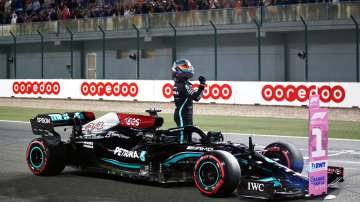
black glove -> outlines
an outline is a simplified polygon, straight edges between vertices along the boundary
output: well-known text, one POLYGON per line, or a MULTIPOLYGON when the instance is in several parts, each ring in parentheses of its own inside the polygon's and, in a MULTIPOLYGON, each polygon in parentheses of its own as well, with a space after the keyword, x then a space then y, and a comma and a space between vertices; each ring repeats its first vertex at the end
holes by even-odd
POLYGON ((200 84, 205 85, 206 81, 206 78, 202 76, 199 76, 198 81, 199 79, 200 84))

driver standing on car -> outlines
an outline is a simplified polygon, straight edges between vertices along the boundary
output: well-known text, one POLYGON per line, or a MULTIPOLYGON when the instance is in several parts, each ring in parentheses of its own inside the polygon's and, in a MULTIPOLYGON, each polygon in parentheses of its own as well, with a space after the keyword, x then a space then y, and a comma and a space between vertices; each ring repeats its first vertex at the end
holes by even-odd
MULTIPOLYGON (((186 126, 193 125, 193 100, 198 101, 201 99, 202 93, 205 87, 206 79, 202 76, 198 77, 200 84, 198 90, 193 90, 192 85, 188 80, 193 77, 194 72, 194 68, 191 64, 189 60, 185 59, 180 59, 175 61, 172 67, 172 76, 175 82, 173 90, 174 94, 174 98, 176 107, 174 115, 174 119, 178 127, 182 127, 186 126)), ((180 131, 180 143, 188 142, 191 135, 184 134, 184 131, 180 131)))

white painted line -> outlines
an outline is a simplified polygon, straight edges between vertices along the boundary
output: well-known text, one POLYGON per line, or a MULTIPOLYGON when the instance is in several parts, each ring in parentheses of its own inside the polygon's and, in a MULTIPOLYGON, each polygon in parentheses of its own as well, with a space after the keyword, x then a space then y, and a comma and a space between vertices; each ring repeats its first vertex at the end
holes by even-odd
POLYGON ((330 154, 327 156, 335 156, 345 154, 354 152, 356 150, 347 150, 349 151, 338 152, 334 154, 330 154))
POLYGON ((344 166, 345 171, 346 169, 345 174, 347 170, 354 170, 359 171, 359 168, 345 167, 344 166))
MULTIPOLYGON (((275 137, 282 138, 299 139, 308 139, 308 137, 294 136, 290 136, 274 135, 258 134, 254 134, 238 133, 224 133, 222 134, 229 135, 235 135, 248 136, 252 136, 269 137, 275 137)), ((360 140, 356 139, 349 139, 333 138, 329 138, 330 141, 347 141, 360 142, 360 140)))
POLYGON ((280 137, 287 138, 302 139, 307 139, 308 137, 291 136, 287 136, 275 135, 257 134, 253 134, 239 133, 224 133, 222 134, 229 135, 234 135, 249 136, 254 136, 269 137, 280 137))
POLYGON ((349 161, 335 160, 329 160, 329 162, 336 163, 352 164, 355 164, 360 165, 360 162, 358 161, 349 161))
POLYGON ((29 121, 19 121, 5 120, 0 120, 0 122, 4 122, 13 123, 18 123, 29 124, 29 121))
MULTIPOLYGON (((294 139, 308 139, 308 137, 290 136, 274 135, 256 134, 237 133, 222 133, 225 135, 233 135, 248 136, 252 136, 269 137, 287 138, 294 139)), ((329 138, 330 141, 347 141, 360 142, 360 138, 359 140, 355 139, 349 139, 333 138, 329 138)), ((16 123, 29 124, 29 121, 20 121, 4 120, 0 120, 0 122, 16 123)))

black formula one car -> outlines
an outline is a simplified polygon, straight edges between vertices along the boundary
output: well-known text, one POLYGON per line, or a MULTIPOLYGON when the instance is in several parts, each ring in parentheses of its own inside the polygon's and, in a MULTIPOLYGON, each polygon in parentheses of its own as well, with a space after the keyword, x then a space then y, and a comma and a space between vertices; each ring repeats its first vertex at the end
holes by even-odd
MULTIPOLYGON (((41 114, 30 120, 33 133, 42 136, 31 141, 27 148, 26 157, 29 168, 34 175, 56 175, 63 171, 65 166, 73 166, 90 171, 101 172, 125 177, 136 178, 161 183, 186 182, 194 182, 199 191, 208 196, 222 196, 233 193, 236 188, 239 196, 269 199, 287 197, 300 197, 307 194, 308 184, 308 178, 301 174, 303 167, 303 157, 299 150, 289 143, 276 142, 270 144, 262 151, 255 150, 250 136, 249 145, 227 142, 223 142, 224 138, 221 132, 211 132, 205 133, 197 127, 189 126, 164 130, 159 129, 163 123, 163 119, 157 115, 160 110, 147 110, 149 115, 126 114, 111 112, 97 119, 93 112, 78 112, 41 114), (61 126, 71 126, 71 134, 67 141, 62 140, 61 126), (185 136, 186 141, 182 144, 178 143, 181 135, 185 136)), ((343 168, 337 167, 328 167, 328 180, 330 184, 343 181, 343 168)))

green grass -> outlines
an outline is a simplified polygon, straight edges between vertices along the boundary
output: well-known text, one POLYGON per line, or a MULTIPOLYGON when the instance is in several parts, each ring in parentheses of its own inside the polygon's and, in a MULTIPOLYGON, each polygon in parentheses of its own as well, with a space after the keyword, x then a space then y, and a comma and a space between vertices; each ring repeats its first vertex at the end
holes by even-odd
MULTIPOLYGON (((307 136, 307 120, 299 119, 268 118, 246 117, 218 116, 196 115, 194 118, 194 124, 207 131, 217 131, 239 133, 268 134, 292 136, 307 136)), ((43 113, 72 111, 70 110, 46 109, 42 109, 6 107, 0 107, 0 120, 11 120, 26 121, 38 114, 43 113)), ((342 121, 330 121, 329 126, 329 136, 335 138, 339 138, 360 139, 360 122, 342 121)), ((165 122, 163 128, 175 127, 172 114, 161 113, 160 115, 164 118, 165 122)), ((97 117, 107 113, 98 111, 100 112, 95 112, 97 117)))

